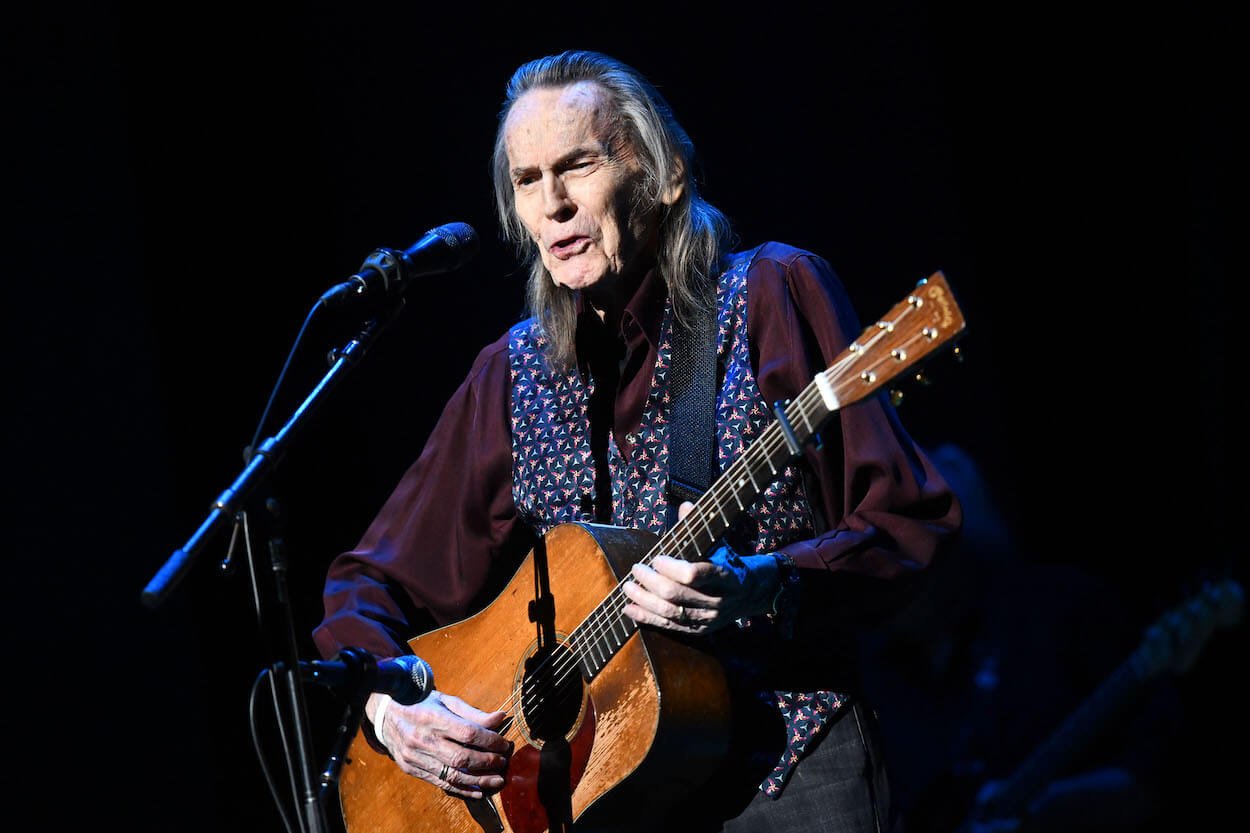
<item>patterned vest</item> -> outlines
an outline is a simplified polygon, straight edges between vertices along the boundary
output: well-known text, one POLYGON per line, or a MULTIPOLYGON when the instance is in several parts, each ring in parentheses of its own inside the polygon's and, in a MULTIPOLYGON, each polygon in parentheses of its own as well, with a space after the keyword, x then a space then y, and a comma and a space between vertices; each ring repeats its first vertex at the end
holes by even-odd
MULTIPOLYGON (((549 373, 542 358, 545 338, 532 319, 516 325, 510 333, 511 407, 514 501, 521 515, 540 536, 558 523, 594 520, 595 476, 588 411, 595 380, 584 381, 576 369, 566 373, 549 373)), ((668 377, 672 356, 672 305, 666 303, 652 383, 638 427, 626 437, 634 448, 629 460, 624 458, 611 435, 608 442, 608 461, 612 491, 612 524, 664 533, 668 515, 668 457, 671 403, 668 393, 668 377)), ((717 353, 725 377, 717 396, 718 464, 723 471, 772 420, 771 408, 760 397, 750 363, 746 333, 746 270, 751 252, 737 256, 719 281, 717 353)), ((789 467, 762 494, 734 526, 735 548, 743 554, 771 551, 784 544, 813 534, 810 515, 798 470, 789 467)))
MULTIPOLYGON (((588 415, 595 379, 584 380, 579 370, 553 374, 545 365, 543 354, 547 341, 533 318, 511 328, 509 343, 514 504, 523 520, 540 536, 562 522, 594 522, 595 472, 588 415)), ((672 301, 665 308, 651 387, 637 428, 627 436, 633 452, 627 460, 609 432, 607 455, 611 484, 613 524, 663 534, 668 524, 668 467, 671 402, 667 388, 672 356, 672 301)), ((748 350, 746 273, 755 250, 733 256, 729 268, 719 277, 717 354, 724 376, 716 399, 717 463, 723 472, 775 417, 757 388, 748 350)), ((798 469, 787 467, 737 519, 724 538, 741 555, 764 553, 813 534, 810 510, 798 469)), ((775 796, 811 739, 843 702, 842 696, 831 693, 768 692, 765 696, 788 719, 791 743, 777 769, 760 788, 775 796)))

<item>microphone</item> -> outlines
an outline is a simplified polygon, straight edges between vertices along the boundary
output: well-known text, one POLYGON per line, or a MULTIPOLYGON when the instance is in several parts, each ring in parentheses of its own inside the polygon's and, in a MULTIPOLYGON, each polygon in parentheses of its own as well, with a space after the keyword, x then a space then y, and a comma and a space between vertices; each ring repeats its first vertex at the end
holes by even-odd
POLYGON ((385 693, 401 704, 410 705, 422 701, 434 688, 432 667, 424 660, 414 655, 404 655, 380 661, 370 653, 358 648, 346 648, 329 661, 299 661, 299 667, 302 678, 340 691, 347 690, 354 694, 373 692, 385 693))
POLYGON ((328 306, 364 296, 379 297, 402 294, 413 280, 419 277, 453 271, 467 263, 478 251, 478 238, 473 228, 466 223, 456 222, 430 229, 414 244, 402 252, 387 248, 378 248, 363 262, 360 271, 347 280, 332 287, 321 296, 320 301, 328 306))

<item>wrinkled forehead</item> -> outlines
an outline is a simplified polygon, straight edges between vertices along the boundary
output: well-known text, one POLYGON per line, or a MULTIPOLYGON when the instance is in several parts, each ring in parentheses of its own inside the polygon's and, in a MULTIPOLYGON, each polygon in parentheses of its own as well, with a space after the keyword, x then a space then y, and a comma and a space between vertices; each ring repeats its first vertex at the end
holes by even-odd
POLYGON ((504 125, 505 143, 510 149, 517 145, 533 141, 575 143, 596 139, 607 145, 611 129, 610 103, 606 91, 594 81, 580 81, 569 85, 531 89, 520 96, 509 110, 504 125))

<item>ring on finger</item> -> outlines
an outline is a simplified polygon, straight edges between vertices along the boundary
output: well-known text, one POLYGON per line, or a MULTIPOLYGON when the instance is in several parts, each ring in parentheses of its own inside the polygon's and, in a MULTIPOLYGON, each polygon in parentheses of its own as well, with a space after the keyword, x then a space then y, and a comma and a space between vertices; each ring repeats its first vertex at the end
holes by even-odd
POLYGON ((449 766, 444 763, 439 774, 439 779, 443 781, 447 781, 447 777, 449 772, 449 766))
POLYGON ((687 612, 684 606, 679 605, 677 614, 675 620, 680 623, 685 624, 687 620, 687 612))

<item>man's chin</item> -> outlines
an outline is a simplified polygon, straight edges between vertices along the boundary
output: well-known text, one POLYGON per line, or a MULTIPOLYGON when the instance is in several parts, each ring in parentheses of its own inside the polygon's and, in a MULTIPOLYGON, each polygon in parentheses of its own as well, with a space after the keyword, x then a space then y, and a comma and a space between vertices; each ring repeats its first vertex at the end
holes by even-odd
POLYGON ((603 278, 603 274, 598 272, 593 273, 576 271, 551 272, 553 280, 556 284, 571 290, 578 291, 588 290, 600 284, 603 278))

